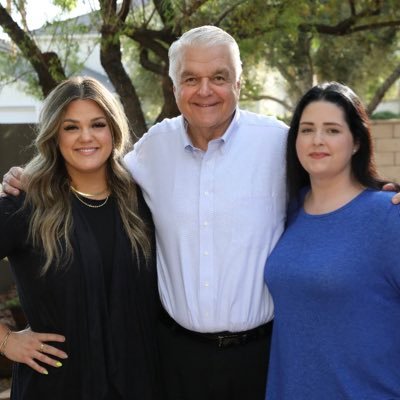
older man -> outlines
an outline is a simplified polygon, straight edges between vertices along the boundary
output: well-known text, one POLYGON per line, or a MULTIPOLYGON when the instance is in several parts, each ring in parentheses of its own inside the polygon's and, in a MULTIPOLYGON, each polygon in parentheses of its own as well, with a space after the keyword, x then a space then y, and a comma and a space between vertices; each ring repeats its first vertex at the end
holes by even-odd
POLYGON ((127 165, 142 189, 153 216, 156 228, 158 273, 160 294, 165 311, 160 324, 160 341, 168 398, 172 400, 217 399, 264 399, 273 306, 268 290, 263 283, 263 269, 266 258, 283 231, 285 215, 285 185, 284 156, 287 126, 275 119, 243 111, 238 108, 240 88, 241 63, 238 45, 231 36, 217 27, 205 26, 187 31, 170 49, 170 75, 181 116, 161 122, 150 129, 126 157, 127 165))

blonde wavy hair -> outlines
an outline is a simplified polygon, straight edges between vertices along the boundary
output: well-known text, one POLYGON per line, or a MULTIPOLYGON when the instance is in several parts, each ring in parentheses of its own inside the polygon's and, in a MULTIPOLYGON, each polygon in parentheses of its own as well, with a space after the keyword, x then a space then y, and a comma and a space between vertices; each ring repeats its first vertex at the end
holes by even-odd
POLYGON ((64 266, 70 262, 73 256, 73 251, 70 239, 73 225, 71 202, 70 179, 65 166, 64 160, 58 148, 58 137, 63 115, 67 107, 72 101, 89 99, 95 101, 104 112, 112 134, 113 150, 107 162, 107 183, 116 200, 123 224, 132 247, 132 252, 138 257, 141 250, 147 259, 150 253, 150 242, 146 225, 138 214, 137 187, 123 162, 123 156, 131 148, 129 124, 119 101, 99 82, 89 77, 73 77, 61 83, 49 94, 44 103, 39 120, 37 137, 34 142, 36 154, 25 168, 24 174, 27 178, 25 205, 31 209, 31 216, 29 228, 29 234, 35 247, 44 248, 45 262, 42 269, 42 274, 46 273, 51 265, 64 266))

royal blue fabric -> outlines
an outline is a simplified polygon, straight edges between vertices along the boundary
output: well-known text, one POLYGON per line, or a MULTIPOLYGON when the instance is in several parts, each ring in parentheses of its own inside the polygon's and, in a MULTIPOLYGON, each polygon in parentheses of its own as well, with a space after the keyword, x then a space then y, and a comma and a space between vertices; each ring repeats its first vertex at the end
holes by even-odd
POLYGON ((309 215, 301 208, 291 216, 288 227, 267 261, 265 271, 265 280, 271 292, 275 306, 275 318, 267 390, 267 400, 362 400, 400 399, 400 214, 400 208, 391 204, 392 193, 365 190, 348 204, 333 212, 321 215, 309 215))

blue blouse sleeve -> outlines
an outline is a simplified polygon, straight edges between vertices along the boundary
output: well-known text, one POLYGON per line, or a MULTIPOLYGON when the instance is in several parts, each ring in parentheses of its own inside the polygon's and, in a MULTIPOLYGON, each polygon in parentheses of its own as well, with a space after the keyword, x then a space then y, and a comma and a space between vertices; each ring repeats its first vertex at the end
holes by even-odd
POLYGON ((381 262, 385 269, 385 276, 388 282, 397 289, 400 297, 400 260, 399 256, 400 242, 400 205, 390 205, 385 219, 382 223, 380 235, 381 246, 380 247, 380 251, 377 255, 381 260, 381 262))

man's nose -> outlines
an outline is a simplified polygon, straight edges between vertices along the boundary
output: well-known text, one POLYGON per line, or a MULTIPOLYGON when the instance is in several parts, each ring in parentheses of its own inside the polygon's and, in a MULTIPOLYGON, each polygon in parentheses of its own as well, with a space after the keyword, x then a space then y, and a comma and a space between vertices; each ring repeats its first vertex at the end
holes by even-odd
POLYGON ((198 91, 200 95, 206 96, 210 94, 212 90, 211 87, 210 82, 208 78, 202 78, 200 82, 199 91, 198 91))

